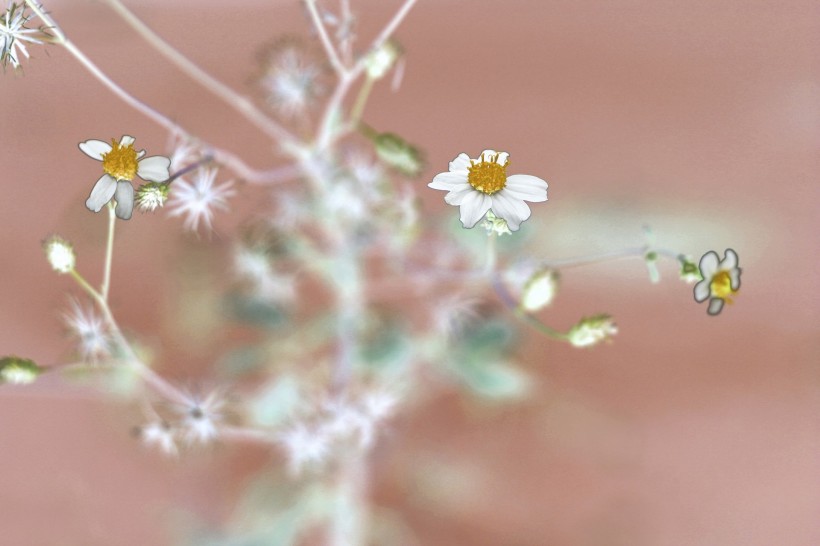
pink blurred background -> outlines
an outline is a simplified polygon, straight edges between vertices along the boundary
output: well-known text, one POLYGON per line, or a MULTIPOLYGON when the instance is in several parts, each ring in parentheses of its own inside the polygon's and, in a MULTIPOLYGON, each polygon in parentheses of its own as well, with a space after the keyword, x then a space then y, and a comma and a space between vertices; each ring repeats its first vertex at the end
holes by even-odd
MULTIPOLYGON (((582 314, 613 313, 621 330, 613 344, 580 351, 527 334, 516 358, 537 378, 534 395, 521 405, 487 406, 454 394, 441 396, 395 420, 374 454, 374 503, 401 514, 419 545, 820 545, 819 304, 817 221, 820 126, 820 4, 814 1, 487 1, 421 0, 397 34, 407 53, 404 82, 397 93, 378 87, 364 116, 372 126, 398 133, 427 150, 429 168, 414 184, 430 215, 455 214, 425 182, 458 153, 494 148, 511 152, 511 173, 532 173, 550 181, 550 202, 534 206, 533 220, 525 224, 536 257, 560 258, 643 244, 641 225, 651 224, 659 244, 694 255, 732 247, 739 253, 744 283, 736 304, 709 318, 670 264, 662 266, 663 282, 652 286, 639 259, 567 271, 558 300, 541 318, 565 330, 582 314)), ((171 545, 182 509, 212 522, 226 521, 252 472, 281 461, 259 447, 226 445, 171 461, 141 449, 128 432, 138 414, 92 392, 50 377, 29 388, 0 387, 0 542, 7 545, 171 545)), ((41 254, 40 241, 55 231, 75 242, 82 264, 97 264, 102 254, 103 215, 92 216, 82 204, 98 172, 75 148, 81 140, 133 134, 148 151, 164 148, 167 135, 104 90, 62 50, 33 47, 22 77, 8 70, 2 81, 0 244, 4 263, 0 291, 0 353, 27 355, 46 365, 64 361, 71 352, 58 317, 71 281, 52 272, 41 254)), ((263 168, 276 164, 260 134, 150 50, 100 2, 44 2, 69 36, 118 82, 192 131, 263 168)), ((144 20, 203 67, 244 92, 258 47, 283 34, 308 34, 301 7, 294 2, 128 2, 144 20)), ((160 212, 120 224, 112 294, 114 310, 128 329, 147 335, 170 324, 163 303, 175 294, 165 272, 178 266, 181 222, 160 212)), ((360 17, 360 45, 376 33, 400 1, 352 2, 360 17)), ((181 381, 208 378, 208 358, 162 362, 162 372, 181 381)), ((210 244, 229 246, 238 219, 222 215, 210 244)), ((250 210, 263 193, 247 186, 234 207, 250 210)))

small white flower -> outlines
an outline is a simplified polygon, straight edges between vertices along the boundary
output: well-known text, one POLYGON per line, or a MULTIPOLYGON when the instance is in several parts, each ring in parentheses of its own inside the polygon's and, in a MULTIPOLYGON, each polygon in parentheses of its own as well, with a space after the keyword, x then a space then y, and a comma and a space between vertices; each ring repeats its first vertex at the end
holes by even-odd
POLYGON ((10 62, 15 69, 21 65, 18 50, 28 59, 29 54, 24 43, 43 44, 42 40, 33 36, 38 35, 42 36, 46 33, 41 29, 30 29, 25 26, 32 16, 25 13, 26 6, 22 4, 18 5, 14 1, 8 7, 0 22, 0 61, 5 66, 10 62))
POLYGON ((75 268, 76 262, 76 256, 73 247, 70 242, 64 240, 57 236, 52 236, 44 242, 44 249, 49 263, 53 269, 59 273, 69 273, 75 268))
POLYGON ((286 430, 278 436, 278 440, 284 447, 288 461, 289 471, 294 475, 300 474, 307 465, 320 465, 330 456, 330 439, 323 431, 316 427, 310 428, 303 424, 299 423, 286 430))
POLYGON ((521 223, 530 217, 531 212, 525 201, 542 202, 547 200, 547 182, 534 176, 520 174, 507 176, 506 171, 509 162, 507 153, 484 150, 478 159, 472 159, 465 153, 459 154, 449 165, 449 171, 437 174, 427 187, 448 191, 444 201, 451 205, 460 207, 460 220, 465 228, 471 228, 491 210, 497 218, 505 219, 510 231, 517 231, 521 223))
POLYGON ((110 355, 110 341, 104 321, 91 307, 85 307, 75 299, 71 299, 71 310, 64 314, 64 319, 71 332, 78 342, 81 355, 86 360, 95 361, 110 355))
POLYGON ((213 185, 217 173, 215 169, 198 169, 191 184, 182 179, 177 179, 173 185, 169 204, 172 216, 185 215, 184 228, 196 232, 201 222, 209 231, 212 227, 213 209, 228 210, 227 199, 235 194, 230 181, 220 185, 213 185))
POLYGON ((214 390, 206 398, 201 400, 197 396, 192 396, 189 404, 183 408, 184 414, 182 425, 185 431, 185 436, 188 443, 208 443, 214 440, 218 435, 218 425, 222 420, 222 409, 224 402, 220 392, 214 390))
POLYGON ((139 435, 143 442, 149 446, 154 446, 158 448, 167 455, 174 456, 178 454, 178 449, 173 431, 169 424, 163 421, 154 421, 145 426, 139 428, 139 435))
POLYGON ((115 214, 119 219, 127 220, 131 218, 134 205, 134 189, 131 182, 136 176, 150 182, 165 182, 170 176, 169 170, 170 159, 162 156, 142 157, 146 154, 144 150, 137 152, 133 146, 135 139, 125 134, 118 143, 113 138, 111 144, 98 140, 88 140, 79 144, 80 150, 91 158, 102 162, 105 174, 96 182, 86 203, 88 209, 98 213, 112 198, 116 200, 115 214))
POLYGON ((699 269, 702 280, 696 284, 693 290, 695 301, 699 303, 709 299, 708 315, 716 315, 720 313, 725 303, 733 303, 732 296, 740 289, 740 275, 742 270, 738 266, 738 256, 732 248, 725 250, 724 259, 720 261, 716 252, 710 251, 702 256, 699 263, 699 269))
POLYGON ((318 67, 309 61, 296 43, 285 41, 276 45, 267 53, 265 62, 267 66, 259 79, 259 84, 265 92, 267 102, 285 116, 290 117, 304 113, 315 101, 323 90, 319 82, 322 72, 318 67))

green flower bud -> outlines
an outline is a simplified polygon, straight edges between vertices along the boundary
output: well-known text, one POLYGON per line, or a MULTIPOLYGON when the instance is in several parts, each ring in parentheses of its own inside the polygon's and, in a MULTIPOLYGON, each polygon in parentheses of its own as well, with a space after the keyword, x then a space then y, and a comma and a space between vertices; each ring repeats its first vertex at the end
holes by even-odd
POLYGON ((0 383, 19 384, 29 384, 34 382, 38 376, 42 373, 42 369, 32 360, 12 356, 8 356, 0 359, 0 383))
POLYGON ((617 328, 611 316, 606 314, 601 314, 590 317, 582 318, 580 322, 573 327, 568 334, 568 340, 574 347, 590 347, 607 340, 617 333, 617 328))
POLYGON ((381 133, 375 135, 373 138, 376 154, 384 163, 405 175, 410 176, 418 176, 421 172, 423 168, 423 159, 420 151, 397 135, 390 133, 381 133))
POLYGON ((693 261, 691 257, 682 254, 677 257, 680 263, 680 279, 689 284, 702 280, 702 278, 698 264, 693 261))

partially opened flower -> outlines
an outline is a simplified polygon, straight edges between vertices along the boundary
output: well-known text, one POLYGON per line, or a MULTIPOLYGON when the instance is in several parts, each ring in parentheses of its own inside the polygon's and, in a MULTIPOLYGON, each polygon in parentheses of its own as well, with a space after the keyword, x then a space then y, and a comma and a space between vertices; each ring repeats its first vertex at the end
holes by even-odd
POLYGON ((116 200, 115 215, 124 220, 130 219, 134 206, 134 189, 131 182, 136 176, 150 182, 163 182, 169 179, 170 159, 162 156, 142 157, 146 154, 144 150, 137 152, 133 146, 135 139, 125 134, 118 143, 113 138, 111 144, 98 140, 88 140, 79 144, 79 148, 88 156, 102 162, 105 174, 95 184, 86 203, 88 209, 98 213, 112 198, 116 200))
POLYGON ((717 253, 713 251, 709 251, 701 257, 699 264, 700 273, 703 280, 697 283, 694 288, 694 298, 699 304, 709 298, 708 315, 716 315, 720 313, 725 303, 733 303, 732 296, 740 289, 740 275, 742 270, 738 266, 738 257, 734 249, 726 249, 723 260, 719 260, 717 253))
POLYGON ((472 228, 490 209, 497 218, 505 220, 510 231, 517 231, 521 223, 530 217, 531 212, 525 201, 542 202, 547 200, 547 182, 534 176, 520 174, 507 176, 506 169, 509 164, 509 154, 492 150, 484 150, 478 159, 472 159, 464 153, 459 154, 449 165, 449 171, 436 175, 428 187, 448 191, 445 200, 448 204, 460 207, 460 218, 464 228, 472 228))

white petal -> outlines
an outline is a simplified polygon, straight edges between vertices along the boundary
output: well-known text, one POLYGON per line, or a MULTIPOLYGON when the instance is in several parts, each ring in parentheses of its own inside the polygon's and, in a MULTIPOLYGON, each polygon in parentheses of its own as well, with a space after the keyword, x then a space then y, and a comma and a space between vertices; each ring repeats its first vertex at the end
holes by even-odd
POLYGON ((134 204, 134 190, 132 184, 128 181, 119 181, 117 183, 115 196, 116 202, 115 214, 119 219, 127 220, 131 218, 134 204))
POLYGON ((492 209, 496 216, 504 219, 511 231, 517 231, 521 223, 529 218, 531 214, 529 207, 521 200, 509 194, 506 189, 497 193, 492 196, 492 209))
POLYGON ((469 156, 465 153, 460 153, 454 160, 449 163, 449 169, 451 172, 456 171, 460 171, 467 170, 471 166, 471 162, 469 156))
POLYGON ((735 268, 729 271, 730 280, 730 284, 731 288, 735 291, 739 290, 740 286, 740 275, 742 270, 739 268, 735 268))
POLYGON ((460 206, 461 204, 468 195, 476 191, 468 184, 464 184, 462 188, 457 188, 449 192, 445 197, 445 203, 456 206, 460 206))
POLYGON ((483 160, 487 159, 492 156, 494 156, 497 152, 494 150, 490 149, 486 149, 484 150, 483 150, 479 157, 479 160, 483 160))
POLYGON ((112 148, 110 144, 99 140, 95 140, 91 139, 80 143, 79 147, 83 153, 96 160, 101 161, 102 159, 102 155, 110 152, 112 148))
POLYGON ((468 177, 449 172, 444 172, 436 175, 431 183, 427 184, 429 188, 442 190, 453 191, 456 186, 460 186, 467 183, 467 178, 468 177))
POLYGON ((488 195, 475 191, 468 194, 462 202, 460 206, 460 219, 464 228, 472 228, 486 213, 490 208, 492 204, 492 199, 488 195))
POLYGON ((509 190, 512 194, 521 199, 533 202, 542 202, 547 200, 547 190, 548 186, 547 182, 535 176, 520 174, 507 176, 505 190, 509 190))
POLYGON ((140 150, 137 154, 137 158, 138 160, 142 158, 146 153, 146 151, 144 150, 140 150))
POLYGON ((105 174, 96 182, 86 203, 87 208, 95 212, 99 212, 103 206, 109 202, 114 195, 117 188, 116 181, 110 176, 105 174))
POLYGON ((694 297, 697 303, 701 303, 709 297, 711 293, 709 280, 704 279, 700 281, 695 285, 694 290, 694 297))
POLYGON ((709 251, 701 257, 699 264, 699 269, 703 278, 710 281, 713 276, 716 272, 718 267, 718 257, 717 253, 713 251, 709 251))
POLYGON ((737 267, 738 263, 738 257, 736 253, 733 249, 730 248, 725 250, 725 258, 721 261, 720 266, 721 269, 728 270, 737 267))
POLYGON ((724 300, 720 298, 714 298, 710 300, 708 309, 707 311, 709 315, 716 315, 720 313, 724 305, 724 300))
POLYGON ((121 147, 124 147, 134 143, 135 139, 136 138, 127 135, 123 135, 119 143, 121 147))
POLYGON ((152 156, 143 159, 138 162, 138 176, 145 180, 155 182, 163 182, 170 177, 169 169, 170 165, 170 159, 162 156, 152 156))

